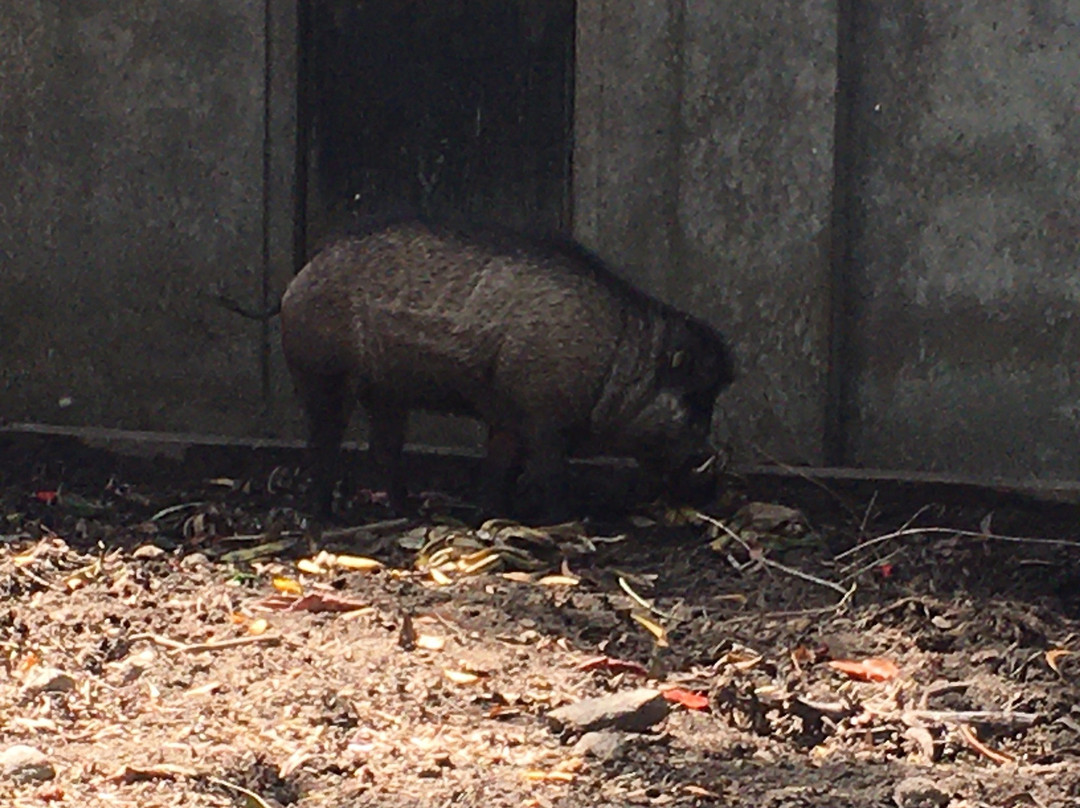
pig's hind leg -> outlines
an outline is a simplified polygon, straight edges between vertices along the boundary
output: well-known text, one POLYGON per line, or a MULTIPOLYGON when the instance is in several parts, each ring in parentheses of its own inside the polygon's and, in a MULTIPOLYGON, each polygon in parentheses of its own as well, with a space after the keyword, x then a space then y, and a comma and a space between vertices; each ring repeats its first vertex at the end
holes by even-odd
POLYGON ((301 398, 308 426, 308 442, 312 472, 312 508, 318 517, 329 517, 332 512, 333 490, 341 472, 341 443, 356 403, 355 390, 346 374, 318 374, 294 373, 297 390, 301 398))
POLYGON ((572 517, 579 504, 573 495, 569 480, 568 453, 568 441, 562 430, 546 418, 529 424, 523 432, 525 455, 524 471, 518 481, 517 488, 516 511, 530 520, 554 523, 566 521, 572 517))
POLYGON ((408 409, 394 401, 382 400, 366 402, 365 407, 369 417, 369 449, 371 458, 375 467, 386 482, 390 508, 399 515, 407 512, 407 492, 403 456, 408 409))

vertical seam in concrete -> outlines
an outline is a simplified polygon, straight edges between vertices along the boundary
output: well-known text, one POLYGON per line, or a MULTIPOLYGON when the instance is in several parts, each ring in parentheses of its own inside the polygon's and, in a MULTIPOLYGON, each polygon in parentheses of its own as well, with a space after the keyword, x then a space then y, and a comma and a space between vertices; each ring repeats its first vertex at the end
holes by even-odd
POLYGON ((577 61, 576 57, 578 14, 576 0, 571 8, 570 38, 565 55, 563 97, 564 110, 563 114, 564 158, 563 193, 560 227, 563 232, 573 235, 574 226, 575 200, 573 191, 575 174, 574 155, 576 146, 574 132, 575 133, 577 61))
POLYGON ((839 467, 849 463, 855 380, 851 376, 857 370, 851 360, 855 311, 854 251, 857 222, 857 139, 855 129, 855 112, 859 94, 859 56, 857 37, 857 16, 861 0, 837 0, 836 37, 836 80, 833 143, 833 182, 830 224, 828 306, 829 334, 826 405, 823 446, 827 465, 839 467))
MULTIPOLYGON (((263 37, 264 41, 263 93, 262 201, 261 218, 261 307, 264 312, 269 310, 271 293, 270 281, 271 273, 270 237, 271 215, 271 176, 272 146, 271 138, 272 64, 272 0, 264 0, 263 37)), ((264 317, 261 322, 260 337, 260 374, 262 399, 264 407, 269 407, 271 392, 270 365, 270 327, 268 319, 264 317)))
MULTIPOLYGON (((596 166, 594 173, 595 186, 593 238, 603 243, 603 222, 606 217, 606 201, 603 191, 604 179, 607 172, 607 157, 610 129, 608 125, 606 79, 603 60, 599 60, 598 74, 596 80, 599 88, 596 101, 597 105, 599 137, 593 141, 600 146, 595 156, 596 166)), ((595 41, 603 42, 607 39, 608 21, 608 0, 600 0, 599 29, 595 41)))
POLYGON ((301 270, 307 259, 307 197, 309 141, 312 120, 311 101, 310 54, 313 47, 312 36, 312 0, 293 0, 295 4, 297 28, 296 41, 296 134, 295 145, 296 149, 292 192, 293 226, 293 267, 294 274, 301 270))
POLYGON ((669 27, 669 52, 671 76, 671 96, 669 150, 668 166, 671 173, 668 184, 667 223, 669 247, 669 258, 679 271, 672 271, 675 267, 670 267, 663 273, 667 296, 670 301, 674 291, 671 287, 676 278, 681 283, 684 277, 686 261, 685 249, 686 241, 681 218, 682 152, 686 134, 684 116, 686 24, 686 0, 671 0, 671 19, 669 27))

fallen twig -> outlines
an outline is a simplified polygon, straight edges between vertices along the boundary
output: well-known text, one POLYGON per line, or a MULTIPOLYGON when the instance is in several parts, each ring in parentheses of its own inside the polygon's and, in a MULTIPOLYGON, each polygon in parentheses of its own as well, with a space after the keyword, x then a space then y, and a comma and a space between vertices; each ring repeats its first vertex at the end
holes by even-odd
POLYGON ((320 536, 324 540, 339 540, 353 538, 368 534, 375 535, 382 532, 390 532, 406 526, 411 522, 408 518, 396 518, 357 526, 323 531, 320 536))
POLYGON ((906 711, 901 715, 906 724, 911 721, 947 724, 963 724, 981 723, 1014 728, 1023 728, 1031 726, 1037 722, 1042 716, 1035 713, 984 710, 962 711, 938 710, 919 710, 906 711))
POLYGON ((970 726, 963 724, 959 728, 959 733, 962 739, 974 750, 991 760, 1001 765, 1007 764, 1015 761, 1015 757, 995 750, 991 749, 979 740, 970 726))
MULTIPOLYGON (((785 573, 834 590, 845 596, 845 600, 854 590, 849 590, 836 583, 774 561, 763 556, 759 556, 756 560, 764 565, 785 573)), ((734 531, 721 521, 707 514, 699 512, 699 516, 705 521, 719 528, 749 552, 751 552, 750 548, 740 535, 734 531)))
POLYGON ((922 528, 902 528, 865 541, 835 556, 833 561, 839 561, 852 555, 882 543, 907 536, 931 534, 946 534, 961 537, 1013 543, 1076 548, 1080 550, 1080 543, 1069 540, 1009 536, 942 527, 924 527, 922 528))
POLYGON ((132 635, 131 641, 142 640, 149 640, 168 649, 170 654, 197 653, 205 651, 222 650, 235 647, 259 643, 279 644, 281 640, 281 636, 268 634, 191 644, 187 644, 159 635, 148 633, 132 635))
POLYGON ((270 808, 270 804, 256 793, 246 788, 239 785, 214 776, 207 775, 206 780, 210 782, 239 793, 245 796, 260 808, 270 808))

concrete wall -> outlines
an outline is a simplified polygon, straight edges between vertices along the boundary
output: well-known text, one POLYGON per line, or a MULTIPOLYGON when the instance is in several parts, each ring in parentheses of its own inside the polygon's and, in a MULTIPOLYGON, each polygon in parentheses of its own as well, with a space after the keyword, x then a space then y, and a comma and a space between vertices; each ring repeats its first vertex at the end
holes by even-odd
MULTIPOLYGON (((207 303, 204 292, 218 282, 254 304, 261 296, 264 274, 264 15, 262 5, 222 0, 195 0, 166 6, 125 1, 110 4, 32 0, 0 5, 0 359, 0 418, 156 429, 203 429, 241 433, 259 429, 261 359, 265 342, 261 331, 207 303)), ((271 239, 267 253, 279 262, 283 253, 271 239)), ((287 198, 273 200, 291 220, 287 198)), ((289 181, 278 165, 277 188, 289 181)))
POLYGON ((835 5, 827 0, 810 0, 786 6, 602 0, 579 0, 576 86, 575 231, 583 241, 622 265, 647 289, 710 320, 733 339, 743 379, 725 396, 718 430, 733 439, 744 457, 759 457, 755 445, 790 462, 822 462, 829 329, 828 254, 835 74, 835 5))
MULTIPOLYGON (((757 449, 788 462, 823 463, 829 423, 840 432, 838 456, 847 464, 1013 476, 1077 477, 1080 466, 1080 261, 1080 38, 1076 2, 1008 3, 1002 0, 929 4, 811 0, 778 6, 657 0, 578 0, 573 199, 575 232, 652 292, 711 320, 733 339, 743 377, 724 399, 717 431, 734 440, 743 458, 760 458, 757 449), (834 173, 840 176, 841 228, 830 232, 834 173), (835 135, 834 87, 839 79, 843 99, 835 135)), ((204 294, 216 284, 253 307, 276 296, 295 268, 297 0, 254 5, 233 0, 192 0, 167 7, 32 0, 0 6, 0 391, 0 419, 261 435, 297 434, 298 416, 281 363, 276 332, 219 310, 204 294)))
POLYGON ((853 244, 854 325, 850 369, 853 420, 850 424, 850 461, 871 466, 999 475, 1077 478, 1080 473, 1080 114, 1080 6, 1075 2, 1012 3, 1005 0, 954 3, 874 2, 866 5, 854 42, 861 64, 854 133, 859 146, 855 174, 859 217, 853 244))

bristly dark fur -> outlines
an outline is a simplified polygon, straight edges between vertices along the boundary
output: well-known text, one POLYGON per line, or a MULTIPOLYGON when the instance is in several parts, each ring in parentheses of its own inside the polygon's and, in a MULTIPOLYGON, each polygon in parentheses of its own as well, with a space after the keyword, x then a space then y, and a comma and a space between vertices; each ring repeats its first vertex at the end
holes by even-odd
POLYGON ((321 248, 340 240, 358 240, 395 226, 416 223, 430 229, 435 235, 470 242, 500 254, 538 259, 565 259, 568 265, 581 272, 586 272, 614 292, 650 309, 700 322, 699 318, 686 314, 640 290, 617 272, 597 254, 567 234, 548 229, 517 230, 491 221, 480 221, 462 216, 437 218, 423 215, 407 205, 397 205, 378 213, 357 217, 341 236, 326 240, 321 248))

